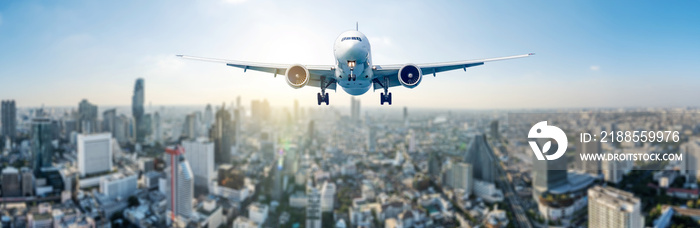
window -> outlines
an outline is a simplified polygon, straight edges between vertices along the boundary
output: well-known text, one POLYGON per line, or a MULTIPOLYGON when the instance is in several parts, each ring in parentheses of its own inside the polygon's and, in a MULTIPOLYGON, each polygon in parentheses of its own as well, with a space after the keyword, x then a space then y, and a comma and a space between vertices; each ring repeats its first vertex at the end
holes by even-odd
POLYGON ((359 37, 343 37, 341 40, 341 42, 347 40, 356 40, 361 42, 363 40, 359 37))

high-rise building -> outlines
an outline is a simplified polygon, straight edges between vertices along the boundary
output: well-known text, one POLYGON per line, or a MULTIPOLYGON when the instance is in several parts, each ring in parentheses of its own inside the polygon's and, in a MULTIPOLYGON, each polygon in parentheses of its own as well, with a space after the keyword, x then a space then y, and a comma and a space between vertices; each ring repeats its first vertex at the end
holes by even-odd
POLYGON ((32 143, 33 167, 34 173, 37 177, 41 176, 41 168, 46 168, 52 166, 52 161, 54 149, 51 141, 53 140, 52 137, 53 132, 52 125, 50 119, 46 118, 35 118, 32 122, 31 145, 32 143))
MULTIPOLYGON (((602 170, 603 176, 605 181, 617 184, 618 183, 622 180, 623 174, 622 165, 623 167, 623 161, 613 160, 607 160, 607 159, 600 162, 602 166, 602 170)), ((612 151, 608 153, 618 153, 621 151, 612 151)))
POLYGON ((371 126, 368 127, 367 142, 367 148, 368 152, 375 152, 376 150, 376 131, 375 127, 371 126))
POLYGON ((193 208, 192 201, 194 197, 194 175, 190 165, 183 155, 185 150, 181 147, 170 147, 166 149, 169 166, 165 172, 168 176, 166 185, 168 195, 167 204, 170 211, 170 216, 172 222, 178 215, 189 219, 193 212, 193 208))
POLYGON ((78 168, 81 176, 84 177, 88 175, 108 172, 112 170, 112 165, 113 161, 112 156, 113 152, 112 137, 111 133, 101 133, 97 134, 79 134, 77 138, 78 162, 78 168))
POLYGON ((269 134, 271 133, 263 132, 260 137, 260 154, 263 159, 267 161, 271 161, 274 159, 275 155, 275 149, 276 147, 271 135, 269 134))
POLYGON ((431 178, 431 179, 435 180, 440 177, 440 174, 442 170, 442 159, 438 151, 431 151, 433 152, 429 152, 428 169, 428 174, 431 178))
POLYGON ((107 110, 103 112, 102 132, 109 132, 113 135, 116 135, 115 131, 115 127, 117 118, 116 109, 112 108, 107 110))
POLYGON ((494 139, 500 138, 499 137, 499 124, 498 120, 492 120, 490 124, 490 137, 494 139))
POLYGON ((213 142, 209 141, 208 138, 201 137, 194 140, 186 140, 181 143, 185 151, 184 156, 189 163, 194 175, 194 184, 197 186, 208 187, 210 182, 216 178, 214 156, 215 158, 214 149, 215 147, 213 142))
POLYGON ((16 137, 17 118, 16 117, 16 104, 14 100, 3 100, 1 104, 2 104, 1 109, 2 107, 1 114, 2 112, 1 118, 2 132, 2 136, 8 137, 12 139, 16 137))
POLYGON ((306 219, 306 223, 305 227, 310 228, 321 228, 322 223, 322 219, 321 217, 322 213, 321 202, 321 194, 318 188, 314 187, 310 180, 307 185, 307 196, 306 219))
POLYGON ((216 113, 215 116, 215 122, 210 131, 210 138, 214 141, 215 149, 215 162, 218 164, 231 164, 231 148, 235 143, 235 125, 232 121, 230 112, 227 111, 223 105, 216 113))
POLYGON ((145 112, 144 108, 145 96, 145 87, 143 78, 138 78, 136 81, 132 98, 132 114, 135 121, 135 134, 136 142, 143 143, 146 135, 146 126, 143 125, 143 119, 145 112))
POLYGON ((10 166, 2 170, 2 197, 20 197, 22 193, 20 183, 20 176, 19 171, 15 168, 10 166))
POLYGON ((131 133, 131 119, 125 115, 122 114, 116 119, 115 124, 115 132, 114 136, 120 144, 126 143, 130 141, 131 133))
POLYGON ((118 173, 113 175, 101 178, 99 186, 101 192, 111 199, 116 199, 118 198, 125 199, 134 194, 137 189, 138 175, 134 174, 130 175, 125 175, 118 173))
POLYGON ((681 161, 681 166, 680 171, 682 175, 685 175, 687 183, 696 183, 696 180, 700 179, 700 169, 698 168, 700 160, 700 138, 696 137, 690 137, 686 143, 681 144, 679 149, 683 157, 683 161, 681 161))
MULTIPOLYGON (((584 154, 580 156, 586 156, 586 154, 602 154, 601 144, 599 141, 595 141, 584 143, 582 143, 580 139, 575 141, 576 147, 576 154, 584 154)), ((595 175, 599 175, 601 172, 601 161, 593 159, 591 160, 583 160, 575 159, 576 163, 574 164, 578 170, 595 175)))
POLYGON ((451 174, 450 176, 452 179, 451 183, 453 188, 457 189, 461 189, 465 191, 465 194, 470 195, 472 191, 474 185, 474 181, 472 169, 472 165, 467 163, 460 162, 452 165, 450 170, 451 174))
POLYGON ((185 136, 190 139, 193 139, 197 138, 199 126, 197 121, 196 114, 192 113, 187 115, 184 122, 182 136, 185 136))
POLYGON ((159 112, 155 112, 153 116, 153 131, 154 141, 157 143, 162 143, 163 139, 162 138, 163 131, 162 133, 161 121, 160 117, 159 112))
POLYGON ((495 167, 496 159, 493 157, 495 156, 491 148, 487 143, 485 135, 480 134, 473 137, 473 138, 467 148, 466 154, 464 155, 463 162, 471 164, 473 169, 473 176, 475 179, 487 182, 494 183, 495 179, 495 167))
POLYGON ((336 187, 334 183, 327 181, 325 181, 322 187, 321 192, 321 210, 324 212, 333 212, 334 208, 334 203, 336 191, 336 187))
POLYGON ((202 120, 203 124, 207 127, 208 127, 213 124, 214 120, 214 115, 213 110, 211 104, 207 104, 205 108, 205 111, 202 120))
POLYGON ((79 104, 78 113, 78 120, 79 128, 80 132, 85 134, 97 132, 99 130, 97 125, 98 113, 98 107, 92 104, 84 98, 79 104))
POLYGON ((611 187, 594 186, 588 189, 588 227, 606 227, 613 228, 644 227, 644 218, 641 214, 641 202, 640 198, 636 197, 631 193, 611 187))
POLYGON ((32 170, 26 167, 22 167, 21 171, 21 174, 22 196, 26 197, 29 196, 33 196, 34 190, 34 185, 35 181, 34 176, 32 170))

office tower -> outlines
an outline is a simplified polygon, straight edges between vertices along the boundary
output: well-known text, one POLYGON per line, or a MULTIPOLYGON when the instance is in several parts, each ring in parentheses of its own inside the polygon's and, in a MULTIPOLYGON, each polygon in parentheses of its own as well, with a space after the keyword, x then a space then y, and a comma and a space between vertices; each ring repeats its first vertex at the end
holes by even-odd
POLYGON ((98 111, 98 107, 92 104, 85 99, 84 99, 79 103, 78 114, 78 120, 79 128, 80 132, 85 134, 89 133, 93 133, 98 131, 97 121, 98 111))
POLYGON ((234 141, 236 136, 235 133, 235 128, 234 124, 231 119, 231 114, 227 111, 223 105, 216 113, 215 116, 215 122, 210 131, 210 138, 214 141, 215 149, 215 162, 218 164, 231 164, 231 148, 236 142, 234 141))
POLYGON ((376 150, 376 131, 375 127, 371 126, 368 127, 367 142, 367 151, 370 152, 375 152, 376 150))
POLYGON ((494 139, 498 139, 499 137, 499 124, 498 120, 492 120, 490 123, 490 137, 494 139))
MULTIPOLYGON (((535 200, 539 200, 542 194, 552 189, 568 184, 567 165, 566 161, 558 160, 538 160, 533 155, 533 179, 532 183, 533 187, 533 196, 535 200)), ((550 151, 557 151, 558 145, 554 140, 551 145, 550 151)), ((547 140, 538 140, 538 145, 543 145, 547 140)))
MULTIPOLYGON (((575 140, 577 157, 580 155, 577 154, 582 154, 581 156, 589 156, 585 154, 602 154, 601 144, 599 141, 595 141, 584 143, 581 142, 581 140, 575 140)), ((578 170, 595 175, 599 175, 601 171, 601 160, 585 160, 575 159, 576 163, 574 164, 578 170)))
POLYGON ((453 188, 457 189, 461 189, 465 191, 465 194, 469 195, 472 193, 474 178, 473 179, 472 165, 467 163, 460 162, 452 165, 450 168, 451 175, 450 176, 452 179, 451 183, 453 188))
POLYGON ((403 110, 403 117, 404 127, 408 127, 409 125, 408 114, 407 107, 404 107, 403 110))
POLYGON ((322 213, 321 206, 321 194, 318 188, 314 187, 310 180, 307 185, 307 198, 306 219, 306 223, 305 227, 310 228, 321 228, 321 217, 322 213))
POLYGON ((409 153, 413 153, 416 152, 417 147, 416 142, 416 138, 415 134, 416 134, 413 130, 409 130, 408 137, 408 151, 409 153))
POLYGON ((47 118, 35 118, 32 122, 32 128, 31 139, 33 159, 33 167, 34 173, 37 177, 41 176, 41 168, 46 168, 52 166, 52 161, 54 149, 51 141, 54 140, 51 138, 53 130, 52 128, 51 121, 47 118))
POLYGON ((113 158, 112 156, 113 152, 112 137, 111 133, 101 133, 97 134, 79 134, 77 138, 78 168, 81 176, 84 177, 89 175, 110 172, 112 169, 113 158))
POLYGON ((142 121, 144 137, 150 136, 152 133, 152 116, 149 112, 149 114, 145 114, 142 121))
POLYGON ((144 142, 145 134, 145 127, 143 124, 143 117, 145 112, 144 108, 145 96, 145 87, 143 78, 138 78, 135 83, 134 92, 132 98, 132 113, 135 123, 135 134, 136 142, 140 143, 144 142))
POLYGON ((22 167, 20 172, 21 174, 21 181, 22 189, 21 187, 22 195, 23 196, 33 196, 35 179, 31 169, 27 167, 22 167))
POLYGON ((135 193, 137 189, 138 175, 134 174, 127 176, 119 173, 113 175, 101 178, 99 186, 101 192, 105 195, 111 199, 118 199, 116 198, 126 199, 131 196, 135 193))
MULTIPOLYGON (((623 161, 611 160, 607 160, 607 159, 600 162, 602 166, 602 170, 603 176, 605 181, 617 184, 618 183, 622 180, 623 174, 622 165, 623 167, 623 161)), ((608 152, 614 154, 616 153, 620 153, 620 151, 617 151, 613 152, 608 152)))
POLYGON ((164 171, 168 176, 167 180, 168 196, 169 198, 167 203, 171 213, 170 212, 171 221, 175 221, 175 216, 181 216, 188 219, 192 214, 192 201, 194 193, 194 175, 190 165, 183 155, 185 153, 184 148, 179 146, 177 147, 170 147, 166 148, 166 157, 170 166, 164 171))
POLYGON ((74 132, 78 132, 77 124, 78 125, 76 120, 72 119, 64 119, 62 125, 63 139, 65 139, 69 141, 71 140, 71 134, 74 132))
POLYGON ((194 139, 197 138, 198 122, 196 118, 196 114, 192 113, 187 115, 184 122, 182 136, 184 136, 190 139, 194 139))
POLYGON ((154 141, 157 143, 162 143, 162 130, 161 121, 160 117, 159 112, 155 112, 153 116, 153 131, 154 141))
POLYGON ((463 162, 472 164, 473 171, 473 175, 475 179, 487 182, 494 183, 496 177, 495 170, 496 161, 492 150, 488 144, 485 135, 475 135, 468 146, 465 154, 463 160, 463 162))
POLYGON ((357 99, 353 96, 352 98, 351 96, 351 119, 356 122, 360 120, 360 101, 361 100, 357 99))
POLYGON ((1 104, 2 104, 1 109, 2 107, 1 114, 1 120, 0 124, 2 125, 2 136, 11 138, 13 141, 16 136, 17 119, 16 116, 16 104, 14 100, 3 100, 1 104))
POLYGON ((205 108, 205 110, 202 120, 203 124, 208 127, 213 124, 214 119, 214 115, 213 110, 211 104, 207 104, 205 108))
POLYGON ((588 189, 588 226, 591 227, 625 228, 630 227, 644 227, 644 218, 641 214, 641 202, 640 198, 636 197, 631 193, 611 187, 594 186, 588 189))
POLYGON ((120 144, 126 143, 129 142, 130 138, 130 125, 130 118, 124 115, 121 115, 116 119, 115 124, 115 134, 114 136, 120 144))
POLYGON ((690 137, 686 143, 681 144, 679 150, 683 157, 683 161, 681 163, 680 171, 682 175, 685 175, 687 183, 696 183, 696 181, 700 175, 700 169, 698 169, 698 162, 700 162, 700 137, 690 137))
POLYGON ((3 169, 2 172, 2 197, 20 197, 22 194, 20 183, 20 176, 19 171, 15 168, 10 166, 3 169))
POLYGON ((109 132, 113 135, 117 135, 115 133, 115 126, 117 117, 116 110, 116 109, 112 108, 114 109, 109 109, 103 112, 102 132, 109 132))
POLYGON ((213 142, 209 141, 208 138, 201 137, 194 140, 192 139, 183 141, 182 145, 185 151, 184 156, 189 163, 194 176, 194 184, 197 186, 208 187, 210 182, 215 179, 215 164, 214 159, 215 155, 214 150, 215 147, 213 142))
POLYGON ((429 152, 428 169, 428 175, 434 180, 440 177, 440 175, 442 168, 442 159, 438 151, 431 151, 433 152, 429 152))
POLYGON ((322 187, 321 192, 321 208, 323 212, 333 212, 334 206, 334 202, 336 191, 336 187, 334 183, 327 181, 325 181, 322 187))

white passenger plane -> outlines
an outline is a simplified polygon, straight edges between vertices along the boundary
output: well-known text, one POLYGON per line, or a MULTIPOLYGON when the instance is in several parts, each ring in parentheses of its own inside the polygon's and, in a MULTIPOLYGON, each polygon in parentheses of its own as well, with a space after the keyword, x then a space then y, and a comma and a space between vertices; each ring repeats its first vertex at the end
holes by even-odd
POLYGON ((250 70, 272 73, 275 75, 284 73, 288 84, 294 88, 300 88, 308 85, 321 88, 321 92, 317 94, 318 106, 322 103, 329 104, 329 95, 324 90, 331 89, 335 91, 338 84, 347 93, 353 95, 361 95, 367 92, 371 87, 375 90, 384 88, 381 94, 380 104, 387 103, 391 106, 392 98, 388 88, 401 85, 408 88, 415 88, 421 81, 424 73, 433 74, 458 69, 465 69, 469 67, 482 65, 486 62, 519 58, 530 56, 534 53, 513 56, 472 60, 450 62, 419 64, 405 64, 377 65, 372 62, 370 45, 367 37, 356 29, 344 32, 335 40, 334 47, 335 65, 316 65, 282 64, 263 63, 207 58, 183 55, 176 55, 179 57, 196 60, 224 63, 229 66, 241 68, 245 71, 250 70))

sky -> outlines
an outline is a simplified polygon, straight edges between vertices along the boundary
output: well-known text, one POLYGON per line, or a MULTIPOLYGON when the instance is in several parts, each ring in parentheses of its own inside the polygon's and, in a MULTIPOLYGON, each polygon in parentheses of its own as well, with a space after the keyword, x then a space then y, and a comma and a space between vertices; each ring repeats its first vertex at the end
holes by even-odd
MULTIPOLYGON (((316 86, 293 89, 287 85, 284 78, 210 63, 179 59, 174 56, 180 54, 247 61, 313 65, 334 63, 332 50, 333 40, 343 31, 353 29, 358 21, 359 29, 370 39, 374 64, 425 63, 474 59, 532 53, 537 55, 528 58, 488 63, 482 66, 427 76, 414 89, 391 87, 394 106, 427 108, 494 109, 604 107, 679 107, 700 105, 700 2, 694 1, 526 1, 264 1, 247 0, 175 1, 0 1, 0 99, 14 99, 20 107, 45 106, 76 106, 84 98, 99 106, 130 105, 135 79, 145 78, 146 102, 155 105, 189 105, 229 103, 239 95, 248 106, 251 99, 268 99, 273 106, 291 106, 296 99, 303 106, 316 106, 316 86)), ((331 106, 350 106, 350 96, 340 89, 329 94, 331 106)), ((379 107, 380 91, 359 95, 363 107, 379 107)))

